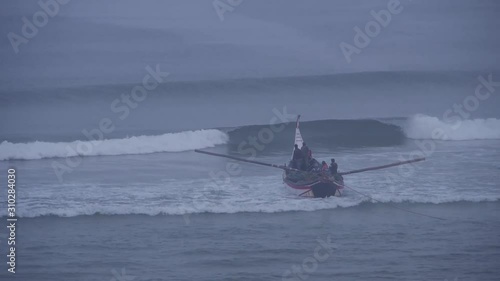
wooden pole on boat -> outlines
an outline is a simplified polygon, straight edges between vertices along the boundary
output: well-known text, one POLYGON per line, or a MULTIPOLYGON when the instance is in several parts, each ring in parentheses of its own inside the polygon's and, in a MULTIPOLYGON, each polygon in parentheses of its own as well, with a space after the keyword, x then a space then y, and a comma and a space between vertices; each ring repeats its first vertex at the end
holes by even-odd
POLYGON ((298 171, 298 170, 281 165, 272 164, 251 160, 249 160, 232 156, 223 154, 221 154, 210 152, 198 150, 194 150, 195 152, 209 155, 227 158, 234 160, 239 161, 261 165, 270 167, 277 168, 284 170, 287 170, 298 171))
MULTIPOLYGON (((239 161, 255 164, 270 167, 277 168, 279 169, 293 171, 307 173, 313 173, 311 172, 298 170, 298 169, 291 168, 281 165, 267 163, 251 160, 241 158, 228 155, 204 151, 195 149, 195 152, 209 155, 214 156, 226 158, 234 160, 239 161)), ((379 166, 366 168, 362 169, 339 173, 341 175, 346 175, 364 172, 369 171, 382 169, 402 165, 417 162, 426 160, 423 158, 418 158, 412 160, 406 161, 402 161, 390 164, 379 166)))
POLYGON ((426 160, 424 159, 426 158, 419 158, 415 159, 407 161, 402 161, 390 164, 379 166, 367 168, 356 170, 346 172, 338 173, 341 175, 347 175, 351 174, 364 172, 369 171, 382 169, 396 166, 413 163, 426 160))

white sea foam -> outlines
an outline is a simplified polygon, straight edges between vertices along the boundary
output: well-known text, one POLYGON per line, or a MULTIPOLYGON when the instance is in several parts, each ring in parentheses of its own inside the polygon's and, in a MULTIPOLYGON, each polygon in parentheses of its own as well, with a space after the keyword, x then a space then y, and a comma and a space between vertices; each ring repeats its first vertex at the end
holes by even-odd
MULTIPOLYGON (((367 187, 355 187, 361 191, 374 197, 377 201, 372 200, 348 189, 344 191, 346 196, 339 198, 335 197, 320 199, 301 198, 291 194, 279 181, 280 177, 278 176, 232 178, 231 184, 218 186, 218 189, 204 188, 207 179, 169 181, 156 185, 147 185, 137 184, 125 186, 120 185, 88 184, 66 184, 62 187, 65 192, 60 192, 62 186, 47 184, 24 190, 25 201, 19 203, 18 217, 56 216, 61 217, 88 216, 99 214, 104 215, 179 215, 209 213, 275 213, 299 211, 312 211, 343 208, 360 207, 364 204, 370 202, 377 204, 399 204, 406 208, 413 208, 408 203, 429 204, 440 204, 458 202, 481 202, 496 201, 500 199, 499 195, 494 189, 486 188, 481 194, 473 190, 457 194, 453 188, 445 188, 435 191, 433 196, 428 196, 430 186, 421 186, 405 189, 401 187, 395 192, 390 192, 390 188, 385 186, 381 183, 375 189, 373 184, 367 187)), ((363 185, 362 181, 356 184, 363 185)))
POLYGON ((160 152, 178 152, 211 147, 226 143, 229 138, 227 134, 219 130, 210 129, 208 130, 187 131, 176 133, 171 133, 155 136, 137 136, 120 139, 108 139, 100 141, 47 142, 13 143, 4 140, 0 145, 0 160, 22 159, 25 160, 60 157, 87 156, 110 155, 144 154, 160 152))
POLYGON ((407 137, 414 139, 439 139, 455 141, 490 139, 500 139, 500 120, 495 118, 483 119, 477 119, 465 120, 449 123, 438 118, 425 115, 417 115, 408 119, 407 123, 403 128, 407 137), (443 134, 446 138, 438 137, 443 134))
POLYGON ((64 217, 85 216, 100 214, 103 215, 179 215, 209 213, 224 213, 228 214, 253 212, 262 213, 275 213, 295 211, 312 211, 341 208, 355 207, 367 202, 371 202, 377 204, 383 202, 388 204, 401 203, 440 204, 458 202, 489 202, 498 201, 499 198, 484 197, 482 198, 469 198, 457 196, 453 198, 441 199, 429 198, 421 200, 416 199, 412 200, 404 200, 396 198, 390 199, 385 199, 379 198, 381 202, 373 202, 369 199, 365 198, 356 197, 356 199, 350 198, 300 199, 286 198, 281 202, 256 202, 245 204, 238 202, 212 202, 202 201, 194 203, 170 204, 148 206, 147 204, 139 205, 135 203, 125 204, 104 205, 98 204, 79 204, 76 206, 69 206, 54 208, 47 207, 31 208, 18 213, 19 217, 29 217, 52 216, 64 217))

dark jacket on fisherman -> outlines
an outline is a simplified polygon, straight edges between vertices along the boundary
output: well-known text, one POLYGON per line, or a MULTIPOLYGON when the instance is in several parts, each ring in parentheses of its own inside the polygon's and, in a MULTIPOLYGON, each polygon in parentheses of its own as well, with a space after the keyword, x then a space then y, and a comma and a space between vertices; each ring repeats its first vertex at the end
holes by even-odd
POLYGON ((304 141, 301 149, 301 150, 303 157, 307 159, 308 158, 310 158, 310 150, 304 141))
POLYGON ((334 175, 338 173, 338 165, 335 161, 335 159, 331 159, 330 170, 331 174, 334 175))
POLYGON ((304 158, 300 149, 299 149, 297 144, 295 144, 295 148, 293 154, 292 160, 291 162, 292 168, 298 169, 302 169, 304 158))
POLYGON ((293 158, 291 159, 296 160, 303 159, 304 157, 301 150, 298 147, 298 145, 295 145, 295 148, 293 154, 293 158))

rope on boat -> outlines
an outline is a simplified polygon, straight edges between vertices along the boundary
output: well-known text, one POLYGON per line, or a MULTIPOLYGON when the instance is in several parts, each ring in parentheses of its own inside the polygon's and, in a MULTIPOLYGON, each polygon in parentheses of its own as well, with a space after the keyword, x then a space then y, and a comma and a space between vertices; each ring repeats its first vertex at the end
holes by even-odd
MULTIPOLYGON (((444 218, 438 217, 421 213, 417 212, 404 208, 399 207, 392 205, 387 205, 389 206, 396 209, 411 213, 417 215, 440 220, 447 220, 444 218)), ((336 181, 333 181, 338 185, 347 188, 348 188, 359 194, 364 196, 374 201, 376 201, 384 204, 385 202, 376 199, 366 194, 355 189, 344 184, 342 184, 336 181)))

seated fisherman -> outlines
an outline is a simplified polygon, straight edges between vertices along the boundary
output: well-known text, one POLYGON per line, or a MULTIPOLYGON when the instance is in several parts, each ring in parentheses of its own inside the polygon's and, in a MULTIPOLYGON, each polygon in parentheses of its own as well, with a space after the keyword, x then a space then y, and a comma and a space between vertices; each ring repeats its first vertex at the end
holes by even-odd
POLYGON ((322 161, 322 166, 321 171, 324 172, 328 171, 329 169, 329 168, 328 164, 324 161, 322 161))
POLYGON ((312 158, 309 160, 309 164, 307 168, 307 171, 312 171, 319 172, 321 168, 320 165, 320 164, 316 159, 312 158))
POLYGON ((329 167, 331 175, 336 175, 338 172, 338 164, 336 163, 334 158, 332 158, 331 160, 330 169, 329 167))

